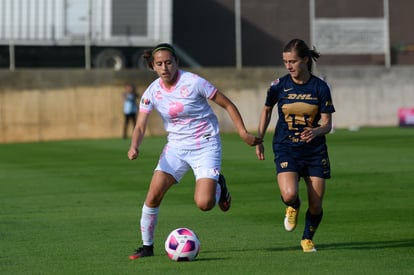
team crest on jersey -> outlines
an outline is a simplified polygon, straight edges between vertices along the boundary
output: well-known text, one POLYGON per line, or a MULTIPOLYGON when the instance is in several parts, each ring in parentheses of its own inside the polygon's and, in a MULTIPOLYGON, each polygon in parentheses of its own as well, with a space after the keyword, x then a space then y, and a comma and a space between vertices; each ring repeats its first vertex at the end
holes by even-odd
POLYGON ((184 98, 189 96, 190 93, 187 87, 185 86, 181 88, 180 93, 181 97, 185 97, 184 98))
POLYGON ((155 98, 158 100, 160 100, 164 97, 162 97, 162 92, 161 91, 157 91, 155 94, 155 98))
POLYGON ((150 101, 148 98, 142 98, 141 101, 142 104, 146 105, 150 105, 151 102, 150 101))
POLYGON ((280 164, 281 168, 287 168, 288 166, 288 162, 281 162, 280 164))

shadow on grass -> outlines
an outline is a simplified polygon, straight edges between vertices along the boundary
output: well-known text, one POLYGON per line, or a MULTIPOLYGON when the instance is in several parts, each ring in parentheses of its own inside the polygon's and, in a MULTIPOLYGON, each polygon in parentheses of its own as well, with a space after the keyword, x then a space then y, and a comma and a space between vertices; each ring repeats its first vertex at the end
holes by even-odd
POLYGON ((221 261, 226 260, 231 258, 229 257, 200 257, 195 260, 195 261, 199 262, 208 261, 221 261))
MULTIPOLYGON (((380 240, 376 241, 354 242, 329 243, 322 243, 320 244, 316 243, 316 249, 321 250, 355 249, 362 250, 360 249, 373 250, 377 249, 400 248, 406 248, 410 247, 414 248, 414 239, 404 239, 402 240, 384 241, 380 240)), ((281 247, 268 248, 267 250, 272 251, 277 251, 296 250, 301 247, 298 244, 297 246, 281 247)))
MULTIPOLYGON (((320 244, 316 243, 316 247, 318 251, 341 250, 375 250, 384 249, 407 248, 414 248, 414 239, 403 239, 401 240, 394 240, 386 241, 380 240, 376 241, 354 242, 321 243, 320 244)), ((283 246, 275 244, 274 247, 268 248, 253 247, 240 249, 230 249, 226 250, 230 253, 233 253, 250 251, 254 251, 258 252, 263 251, 275 252, 292 251, 302 251, 300 244, 292 246, 283 246)), ((223 257, 216 257, 216 251, 207 250, 202 252, 202 257, 199 257, 195 260, 200 261, 221 261, 232 258, 231 256, 223 257)))

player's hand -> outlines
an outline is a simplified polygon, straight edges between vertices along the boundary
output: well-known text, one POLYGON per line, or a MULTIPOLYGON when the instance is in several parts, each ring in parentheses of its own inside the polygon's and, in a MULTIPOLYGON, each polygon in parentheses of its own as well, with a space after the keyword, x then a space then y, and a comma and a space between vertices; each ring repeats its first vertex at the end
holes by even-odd
POLYGON ((259 160, 265 160, 264 151, 264 146, 261 142, 261 144, 256 145, 256 154, 259 160))
POLYGON ((302 132, 300 138, 306 142, 308 143, 313 140, 315 136, 314 131, 314 129, 312 128, 305 128, 302 132))
POLYGON ((263 140, 262 139, 262 138, 257 137, 247 132, 246 132, 242 134, 241 137, 245 142, 246 143, 251 146, 258 145, 256 144, 261 144, 263 140))
POLYGON ((130 160, 134 160, 134 159, 138 158, 139 154, 139 150, 137 148, 131 147, 128 152, 128 157, 130 160))

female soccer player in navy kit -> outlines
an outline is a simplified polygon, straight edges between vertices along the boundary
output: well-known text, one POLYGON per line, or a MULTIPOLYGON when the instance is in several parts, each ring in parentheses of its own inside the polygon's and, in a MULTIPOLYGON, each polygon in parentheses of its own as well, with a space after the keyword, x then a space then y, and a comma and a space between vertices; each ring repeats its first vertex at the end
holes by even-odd
MULTIPOLYGON (((300 178, 303 178, 307 186, 308 204, 305 220, 305 225, 301 245, 304 252, 315 252, 316 248, 313 242, 313 236, 321 221, 323 214, 322 203, 325 190, 325 179, 330 179, 330 167, 325 136, 332 130, 332 114, 335 110, 332 101, 329 87, 324 81, 312 74, 312 64, 321 56, 314 49, 310 49, 303 40, 293 39, 283 48, 283 61, 288 73, 284 76, 272 82, 267 94, 265 104, 260 116, 258 131, 259 137, 264 137, 271 119, 273 107, 277 104, 279 118, 277 122, 273 139, 273 149, 277 175, 277 180, 281 194, 282 201, 287 205, 284 226, 287 231, 292 231, 296 228, 301 201, 298 194, 300 178)), ((259 160, 265 160, 263 143, 256 146, 256 154, 259 160)))
POLYGON ((193 170, 196 181, 194 195, 195 204, 203 211, 211 210, 217 202, 223 212, 230 208, 231 198, 226 186, 224 176, 220 173, 221 167, 221 143, 217 118, 208 102, 209 99, 226 110, 233 122, 240 136, 250 146, 259 144, 262 140, 250 134, 246 129, 236 105, 209 82, 196 74, 180 70, 174 48, 168 44, 160 44, 153 49, 145 52, 144 56, 150 68, 156 72, 159 77, 151 83, 142 96, 139 109, 139 116, 133 132, 131 144, 127 156, 132 160, 137 158, 139 154, 139 148, 144 137, 149 116, 152 110, 157 110, 163 120, 165 129, 168 133, 168 141, 164 148, 154 172, 142 210, 140 223, 143 246, 139 248, 130 256, 132 260, 153 255, 154 232, 158 217, 159 207, 164 196, 170 187, 179 182, 184 175, 189 169, 193 170))

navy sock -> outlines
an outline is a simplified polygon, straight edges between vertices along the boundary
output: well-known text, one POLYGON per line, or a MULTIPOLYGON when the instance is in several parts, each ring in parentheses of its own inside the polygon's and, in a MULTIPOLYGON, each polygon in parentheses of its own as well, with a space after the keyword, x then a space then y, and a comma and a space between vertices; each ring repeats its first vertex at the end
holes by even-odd
POLYGON ((320 214, 316 215, 312 215, 309 211, 309 208, 306 213, 305 222, 305 226, 303 234, 302 239, 308 239, 312 240, 315 233, 322 219, 323 215, 323 209, 320 214))

